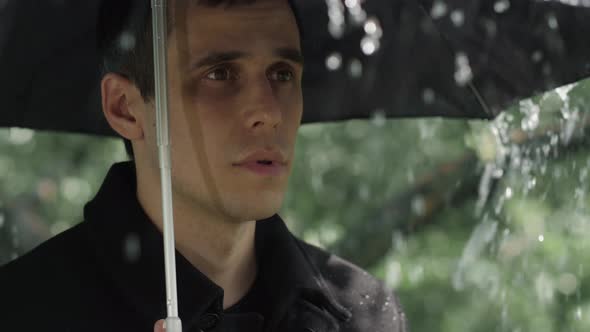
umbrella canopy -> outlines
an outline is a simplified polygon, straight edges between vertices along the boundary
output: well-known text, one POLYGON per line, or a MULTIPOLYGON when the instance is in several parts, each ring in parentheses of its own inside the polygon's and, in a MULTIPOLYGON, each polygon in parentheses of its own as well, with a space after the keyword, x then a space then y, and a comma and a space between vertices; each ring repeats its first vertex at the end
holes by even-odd
MULTIPOLYGON (((579 80, 590 75, 590 44, 585 40, 590 33, 590 10, 588 2, 531 1, 399 1, 395 0, 339 1, 295 0, 304 30, 303 48, 306 61, 304 80, 305 109, 303 123, 371 117, 375 113, 391 117, 441 116, 471 118, 492 118, 511 102, 565 84, 579 80)), ((6 0, 0 6, 0 98, 2 102, 0 126, 14 126, 38 129, 113 135, 100 111, 99 87, 101 59, 96 40, 96 23, 101 1, 97 0, 82 1, 68 0, 54 1, 6 0)))

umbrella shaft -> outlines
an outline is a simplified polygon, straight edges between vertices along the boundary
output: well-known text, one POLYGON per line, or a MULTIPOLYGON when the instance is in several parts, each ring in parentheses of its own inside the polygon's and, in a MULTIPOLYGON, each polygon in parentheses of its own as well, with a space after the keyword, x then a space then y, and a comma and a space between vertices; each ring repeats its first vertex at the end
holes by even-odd
POLYGON ((170 149, 169 138, 167 68, 167 45, 166 0, 152 0, 152 12, 154 63, 155 95, 156 113, 157 140, 161 177, 162 203, 162 210, 164 241, 164 248, 167 306, 167 312, 168 332, 181 332, 181 324, 178 315, 177 287, 176 280, 175 247, 172 198, 170 149))

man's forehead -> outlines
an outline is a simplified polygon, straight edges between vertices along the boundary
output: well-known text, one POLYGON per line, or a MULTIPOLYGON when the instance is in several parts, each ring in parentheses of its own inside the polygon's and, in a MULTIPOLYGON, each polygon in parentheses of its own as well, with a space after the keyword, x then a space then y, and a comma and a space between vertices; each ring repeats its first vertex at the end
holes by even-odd
POLYGON ((213 52, 222 52, 230 50, 240 50, 246 53, 254 53, 251 51, 267 49, 274 54, 276 49, 283 49, 300 50, 300 37, 295 17, 286 0, 259 0, 251 4, 227 7, 221 6, 212 7, 200 6, 195 6, 188 10, 185 17, 190 53, 194 55, 213 52))

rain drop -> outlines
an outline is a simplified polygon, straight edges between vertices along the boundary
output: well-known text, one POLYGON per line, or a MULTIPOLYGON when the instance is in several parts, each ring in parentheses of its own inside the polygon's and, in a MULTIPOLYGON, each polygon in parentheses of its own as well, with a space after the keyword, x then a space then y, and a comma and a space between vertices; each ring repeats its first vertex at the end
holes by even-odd
POLYGON ((473 74, 469 62, 467 55, 463 53, 458 53, 456 57, 456 65, 455 80, 459 86, 464 86, 470 83, 473 78, 473 74))
POLYGON ((9 133, 9 141, 12 143, 16 145, 22 145, 28 143, 33 139, 34 135, 34 131, 29 129, 19 128, 10 128, 9 133))
POLYGON ((136 43, 136 39, 135 38, 130 32, 126 31, 124 32, 123 32, 119 38, 119 48, 124 51, 129 51, 135 48, 136 43))
POLYGON ((544 242, 544 236, 543 235, 539 235, 538 237, 538 241, 540 242, 544 242))
POLYGON ((361 48, 364 54, 367 55, 372 55, 379 49, 380 45, 380 44, 379 40, 369 36, 365 36, 361 41, 361 48))
POLYGON ((531 57, 532 59, 535 63, 539 63, 543 58, 543 52, 539 50, 538 50, 534 52, 531 57))
POLYGON ((458 10, 458 9, 452 12, 450 16, 451 20, 454 24, 454 25, 458 27, 463 26, 465 20, 465 16, 462 10, 458 10))
POLYGON ((547 23, 550 28, 554 30, 555 30, 559 28, 559 24, 557 19, 555 15, 553 14, 549 14, 547 18, 547 23))
POLYGON ((5 222, 5 217, 3 213, 0 213, 0 228, 2 228, 4 226, 5 222))
POLYGON ((426 203, 423 197, 421 196, 417 196, 412 199, 411 206, 413 211, 415 215, 420 216, 420 217, 425 215, 426 213, 426 203))
POLYGON ((128 234, 124 241, 123 247, 123 251, 124 257, 128 262, 136 262, 140 258, 141 252, 141 247, 140 240, 137 234, 132 233, 128 234))
POLYGON ((577 320, 581 320, 582 318, 582 311, 581 307, 577 307, 575 314, 575 316, 577 320))
POLYGON ((355 7, 359 5, 359 0, 345 0, 345 3, 346 7, 350 9, 355 7))
POLYGON ((354 78, 359 78, 362 76, 363 70, 363 66, 360 60, 356 59, 354 59, 350 62, 349 67, 349 74, 354 78))
POLYGON ((326 67, 331 71, 335 71, 341 68, 342 64, 342 56, 338 53, 333 53, 327 57, 326 60, 326 67))
POLYGON ((510 7, 510 2, 507 0, 498 0, 494 5, 494 9, 496 13, 500 14, 506 12, 510 7))
POLYGON ((508 188, 506 188, 505 192, 505 196, 508 200, 509 199, 513 196, 513 192, 511 188, 509 186, 508 188))
POLYGON ((372 35, 376 33, 378 28, 378 27, 374 19, 368 19, 364 26, 364 30, 366 34, 372 35))
POLYGON ((385 125, 386 121, 386 114, 384 110, 380 109, 377 110, 372 113, 372 119, 371 119, 374 126, 378 127, 382 127, 385 125))
POLYGON ((435 101, 435 94, 433 90, 429 88, 425 88, 422 94, 422 98, 425 104, 430 105, 428 104, 433 104, 435 101))
POLYGON ((432 6, 431 13, 432 18, 437 19, 442 17, 447 14, 448 9, 446 3, 443 1, 436 1, 434 5, 432 6))

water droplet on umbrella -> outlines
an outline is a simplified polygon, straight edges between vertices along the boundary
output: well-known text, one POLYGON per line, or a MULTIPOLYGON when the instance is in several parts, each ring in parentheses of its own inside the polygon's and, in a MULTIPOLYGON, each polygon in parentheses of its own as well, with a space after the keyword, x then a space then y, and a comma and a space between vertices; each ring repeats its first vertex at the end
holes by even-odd
POLYGON ((333 53, 326 58, 326 67, 331 71, 335 71, 341 68, 342 64, 342 56, 338 53, 333 53))
POLYGON ((510 4, 509 0, 499 0, 494 4, 494 8, 495 12, 500 14, 505 12, 506 11, 510 8, 510 4))

